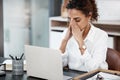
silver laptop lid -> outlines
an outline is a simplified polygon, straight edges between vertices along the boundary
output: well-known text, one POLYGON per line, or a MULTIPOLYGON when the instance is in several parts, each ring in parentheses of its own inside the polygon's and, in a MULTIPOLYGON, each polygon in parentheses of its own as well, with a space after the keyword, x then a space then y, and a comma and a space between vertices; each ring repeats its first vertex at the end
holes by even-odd
POLYGON ((61 54, 59 50, 55 50, 48 48, 39 47, 27 45, 25 45, 25 53, 27 68, 27 74, 28 76, 32 76, 46 79, 51 80, 56 80, 60 79, 58 80, 63 80, 63 76, 62 63, 62 59, 61 54))

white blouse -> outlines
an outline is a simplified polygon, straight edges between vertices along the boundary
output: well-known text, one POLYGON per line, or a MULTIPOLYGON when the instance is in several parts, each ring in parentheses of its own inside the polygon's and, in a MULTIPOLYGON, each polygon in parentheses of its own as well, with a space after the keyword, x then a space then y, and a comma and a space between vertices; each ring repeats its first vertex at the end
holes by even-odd
MULTIPOLYGON (((106 32, 100 29, 95 27, 91 24, 91 27, 89 32, 87 36, 84 41, 86 48, 86 49, 83 55, 81 55, 81 53, 79 49, 78 43, 76 41, 74 37, 70 37, 72 38, 68 41, 66 48, 66 50, 64 54, 62 54, 63 64, 63 66, 66 66, 68 64, 70 69, 72 69, 82 71, 89 71, 94 70, 100 68, 104 69, 108 69, 108 66, 106 60, 107 44, 108 36, 106 32)), ((65 33, 64 34, 65 36, 65 33)))

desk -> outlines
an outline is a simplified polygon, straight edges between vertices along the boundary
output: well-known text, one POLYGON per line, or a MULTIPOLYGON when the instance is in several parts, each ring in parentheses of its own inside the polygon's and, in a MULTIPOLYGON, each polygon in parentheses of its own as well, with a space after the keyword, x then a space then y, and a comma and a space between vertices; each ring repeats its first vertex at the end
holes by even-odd
MULTIPOLYGON (((12 72, 10 71, 6 71, 6 76, 0 76, 0 80, 45 80, 43 79, 33 77, 29 77, 28 79, 26 72, 24 72, 24 75, 20 76, 16 76, 12 75, 12 72)), ((85 73, 87 73, 82 71, 78 71, 65 69, 62 71, 64 71, 64 75, 71 76, 71 77, 75 77, 85 73)), ((5 59, 0 57, 0 62, 2 63, 5 59)))
MULTIPOLYGON (((12 72, 11 71, 7 71, 6 74, 6 76, 0 76, 0 80, 46 80, 44 79, 43 79, 32 77, 27 78, 26 72, 24 72, 24 75, 20 76, 16 76, 12 75, 12 72)), ((84 73, 86 72, 75 71, 73 70, 67 70, 69 71, 64 71, 64 74, 70 76, 74 77, 84 73)))
MULTIPOLYGON (((113 74, 117 74, 120 75, 120 72, 118 71, 107 70, 101 69, 96 69, 98 70, 91 71, 88 73, 83 72, 79 71, 70 70, 66 71, 64 71, 64 74, 71 76, 78 76, 73 79, 74 80, 85 80, 90 77, 91 77, 97 73, 100 72, 105 72, 113 74), (81 76, 81 74, 82 74, 82 75, 81 76)), ((11 72, 7 71, 6 74, 6 76, 2 76, 1 75, 0 80, 46 80, 44 79, 43 79, 32 77, 27 78, 26 72, 25 71, 23 76, 13 76, 11 72)))
MULTIPOLYGON (((88 72, 88 73, 81 71, 70 70, 64 69, 64 75, 70 76, 74 78, 73 80, 85 80, 90 77, 91 77, 97 73, 100 72, 108 72, 106 73, 116 74, 120 75, 120 72, 118 71, 109 70, 99 69, 88 72)), ((26 72, 24 72, 24 75, 20 76, 13 76, 11 71, 6 71, 6 76, 0 76, 0 80, 45 80, 43 79, 33 77, 29 77, 28 79, 26 72)), ((4 61, 6 59, 0 58, 0 62, 4 61)))

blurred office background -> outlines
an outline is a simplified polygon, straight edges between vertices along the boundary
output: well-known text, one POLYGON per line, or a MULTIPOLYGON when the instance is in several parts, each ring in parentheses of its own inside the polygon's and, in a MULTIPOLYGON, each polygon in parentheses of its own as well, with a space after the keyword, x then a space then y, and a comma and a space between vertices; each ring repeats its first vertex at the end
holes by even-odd
MULTIPOLYGON (((23 52, 24 54, 24 45, 28 44, 38 46, 49 47, 49 27, 50 27, 49 23, 49 19, 50 17, 59 16, 61 15, 61 4, 65 1, 63 0, 2 0, 1 4, 3 4, 3 21, 4 43, 4 49, 3 54, 4 52, 4 57, 9 57, 9 54, 16 55, 20 56, 23 52)), ((98 5, 99 12, 100 15, 99 20, 109 20, 120 21, 120 14, 119 16, 120 10, 120 4, 119 6, 120 0, 96 0, 98 5)), ((110 48, 114 48, 113 40, 115 40, 110 35, 108 45, 110 48)), ((52 37, 55 38, 55 37, 56 36, 52 37)))
POLYGON ((55 7, 59 9, 62 1, 58 0, 3 0, 3 15, 4 33, 4 57, 9 57, 9 54, 13 55, 17 55, 20 56, 24 51, 24 45, 27 44, 38 46, 49 47, 49 17, 52 16, 59 16, 60 14, 60 10, 57 10, 56 13, 53 12, 55 7))

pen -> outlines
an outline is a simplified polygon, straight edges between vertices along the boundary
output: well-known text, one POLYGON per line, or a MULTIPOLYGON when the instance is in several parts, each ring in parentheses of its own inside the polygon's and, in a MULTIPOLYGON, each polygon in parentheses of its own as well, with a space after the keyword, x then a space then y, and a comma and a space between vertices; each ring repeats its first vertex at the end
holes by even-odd
POLYGON ((21 60, 24 54, 25 53, 23 53, 20 58, 20 60, 21 60))
POLYGON ((16 58, 14 59, 19 60, 17 56, 14 57, 16 58))
POLYGON ((9 54, 9 56, 10 56, 13 61, 14 59, 14 57, 13 56, 9 54))

